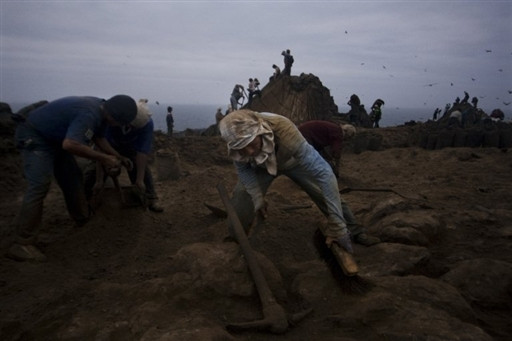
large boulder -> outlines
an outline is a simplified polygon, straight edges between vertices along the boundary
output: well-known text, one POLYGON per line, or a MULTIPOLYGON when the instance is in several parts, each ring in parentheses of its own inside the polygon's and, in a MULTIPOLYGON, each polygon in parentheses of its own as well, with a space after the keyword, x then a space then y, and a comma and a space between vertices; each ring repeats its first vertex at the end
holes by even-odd
POLYGON ((254 97, 250 105, 246 105, 244 108, 262 112, 270 112, 280 114, 290 119, 297 124, 310 120, 328 120, 334 115, 338 114, 338 108, 333 99, 328 88, 324 87, 319 78, 312 74, 305 74, 303 73, 299 76, 283 76, 271 81, 261 90, 261 94, 254 97))

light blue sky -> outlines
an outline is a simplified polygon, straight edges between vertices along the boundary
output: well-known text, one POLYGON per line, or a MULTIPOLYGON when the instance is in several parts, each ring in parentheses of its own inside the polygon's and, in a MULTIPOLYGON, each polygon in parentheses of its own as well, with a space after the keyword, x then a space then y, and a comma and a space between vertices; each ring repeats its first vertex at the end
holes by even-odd
POLYGON ((357 93, 368 108, 377 97, 385 100, 384 112, 409 107, 437 108, 464 96, 464 91, 479 98, 479 106, 488 111, 498 107, 508 113, 512 107, 504 104, 512 101, 512 19, 512 1, 171 1, 1 1, 0 72, 0 100, 6 102, 49 100, 69 95, 90 95, 106 97, 119 93, 166 103, 223 104, 227 106, 231 90, 236 82, 246 86, 248 78, 257 77, 264 86, 272 72, 271 64, 283 65, 281 51, 290 48, 295 59, 292 74, 311 73, 317 76, 330 91, 341 112, 348 111, 347 101, 350 94, 357 93))

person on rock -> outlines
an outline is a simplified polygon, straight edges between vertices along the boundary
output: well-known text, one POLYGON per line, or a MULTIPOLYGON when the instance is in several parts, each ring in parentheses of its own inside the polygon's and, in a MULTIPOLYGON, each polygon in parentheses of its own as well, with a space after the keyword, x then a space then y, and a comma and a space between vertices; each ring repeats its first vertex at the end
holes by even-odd
POLYGON ((294 124, 286 117, 271 113, 261 113, 248 110, 238 110, 227 116, 220 122, 219 127, 222 138, 226 141, 229 157, 233 159, 238 175, 238 182, 233 191, 232 203, 244 228, 247 232, 255 219, 265 219, 267 215, 267 204, 264 199, 265 194, 275 178, 281 175, 287 176, 300 186, 310 197, 327 218, 326 243, 329 247, 333 243, 337 243, 349 253, 353 253, 351 238, 342 210, 337 180, 329 165, 312 146, 308 143, 294 124))
POLYGON ((16 240, 8 251, 7 256, 21 261, 25 260, 44 261, 46 258, 35 245, 36 239, 43 215, 43 202, 50 188, 52 178, 55 178, 63 193, 68 211, 77 226, 82 226, 88 221, 90 213, 85 196, 82 171, 77 164, 75 155, 100 162, 107 167, 120 167, 128 164, 127 160, 111 147, 105 137, 107 126, 120 126, 128 124, 135 118, 137 111, 136 101, 125 95, 116 95, 106 101, 100 98, 72 96, 58 99, 29 112, 25 120, 18 123, 15 136, 16 144, 21 153, 25 177, 28 183, 19 213, 15 219, 16 240), (92 142, 101 147, 102 152, 95 150, 90 146, 92 142))
POLYGON ((294 59, 292 55, 291 56, 291 51, 288 49, 284 51, 282 51, 281 55, 283 56, 284 66, 284 68, 282 72, 282 75, 289 76, 291 75, 291 69, 294 62, 294 59))
POLYGON ((233 111, 238 109, 238 106, 240 105, 239 101, 241 97, 242 98, 242 102, 243 104, 244 93, 244 89, 242 85, 238 84, 237 83, 234 87, 230 96, 230 102, 231 108, 233 111))

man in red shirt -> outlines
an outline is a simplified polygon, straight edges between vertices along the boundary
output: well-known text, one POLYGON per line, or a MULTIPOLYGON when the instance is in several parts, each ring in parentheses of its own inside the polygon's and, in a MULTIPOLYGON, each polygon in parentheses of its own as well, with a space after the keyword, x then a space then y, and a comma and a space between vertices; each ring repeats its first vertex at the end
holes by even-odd
MULTIPOLYGON (((343 141, 351 138, 355 135, 356 131, 355 127, 349 124, 343 124, 339 125, 333 122, 318 120, 312 120, 301 124, 298 128, 308 143, 312 145, 332 167, 333 171, 337 178, 339 177, 338 171, 340 164, 340 159, 343 141)), ((343 214, 350 232, 355 242, 367 246, 373 245, 379 243, 381 239, 367 234, 366 229, 357 223, 355 217, 346 202, 340 197, 343 214)))
POLYGON ((298 128, 307 141, 314 147, 331 166, 336 177, 339 177, 339 171, 341 153, 343 141, 352 138, 356 132, 355 127, 349 124, 345 124, 339 125, 333 122, 318 120, 312 120, 301 124, 298 128))

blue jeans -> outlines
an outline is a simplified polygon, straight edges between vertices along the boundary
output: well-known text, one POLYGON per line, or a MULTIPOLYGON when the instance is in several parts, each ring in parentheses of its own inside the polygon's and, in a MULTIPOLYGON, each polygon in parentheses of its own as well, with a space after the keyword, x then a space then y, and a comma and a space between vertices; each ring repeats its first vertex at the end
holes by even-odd
MULTIPOLYGON (((353 228, 355 233, 359 233, 355 219, 348 206, 340 197, 337 180, 330 166, 312 146, 307 143, 303 143, 295 157, 297 161, 289 168, 278 171, 277 176, 284 175, 288 177, 301 187, 310 197, 328 220, 328 236, 337 237, 347 234, 347 229, 353 228)), ((237 167, 239 174, 239 180, 234 189, 231 201, 246 233, 250 227, 255 215, 255 205, 249 192, 254 192, 250 189, 259 188, 263 197, 276 177, 269 174, 264 167, 237 167)))
POLYGON ((68 211, 72 219, 76 221, 78 225, 83 225, 89 218, 89 210, 85 197, 82 173, 73 155, 63 150, 60 144, 47 141, 33 128, 25 123, 18 125, 15 137, 17 146, 22 156, 24 175, 27 182, 27 186, 19 213, 15 220, 17 234, 22 238, 30 238, 36 235, 42 222, 43 202, 50 188, 51 182, 54 176, 63 193, 68 211))

